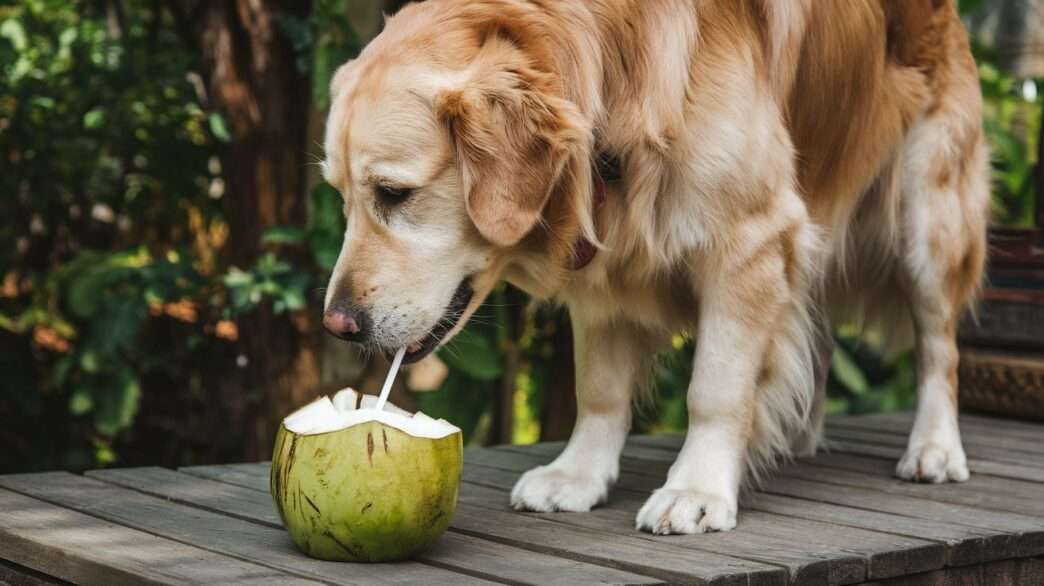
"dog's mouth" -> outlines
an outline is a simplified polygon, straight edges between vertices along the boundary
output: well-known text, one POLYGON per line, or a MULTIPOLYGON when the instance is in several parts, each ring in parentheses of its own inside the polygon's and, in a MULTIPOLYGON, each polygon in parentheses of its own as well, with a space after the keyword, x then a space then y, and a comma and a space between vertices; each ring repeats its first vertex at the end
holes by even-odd
POLYGON ((457 324, 465 312, 474 294, 471 284, 471 278, 469 277, 463 280, 454 293, 443 315, 434 327, 422 338, 407 345, 406 353, 403 359, 404 364, 414 363, 422 359, 438 348, 443 342, 446 336, 457 324))

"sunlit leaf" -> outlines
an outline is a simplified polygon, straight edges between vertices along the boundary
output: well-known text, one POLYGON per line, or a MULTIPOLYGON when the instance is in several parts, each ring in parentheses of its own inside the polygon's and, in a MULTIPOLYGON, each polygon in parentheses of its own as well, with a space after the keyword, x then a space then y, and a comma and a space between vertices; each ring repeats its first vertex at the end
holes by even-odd
POLYGON ((212 112, 208 117, 209 125, 210 130, 214 137, 220 141, 226 143, 231 142, 232 138, 225 119, 222 115, 216 112, 212 112))
POLYGON ((834 350, 831 360, 832 373, 848 390, 857 395, 865 394, 870 387, 863 372, 844 348, 838 345, 834 350))
POLYGON ((93 400, 89 391, 81 388, 75 391, 70 398, 69 405, 69 411, 74 415, 81 416, 90 412, 93 407, 93 400))
POLYGON ((105 111, 97 108, 89 111, 84 115, 84 127, 88 129, 97 129, 104 123, 105 117, 105 111))

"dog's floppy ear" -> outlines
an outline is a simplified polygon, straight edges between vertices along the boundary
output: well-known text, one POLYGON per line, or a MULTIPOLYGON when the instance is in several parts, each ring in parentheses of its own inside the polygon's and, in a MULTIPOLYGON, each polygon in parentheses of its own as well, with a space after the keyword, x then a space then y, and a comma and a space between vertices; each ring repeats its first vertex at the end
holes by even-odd
POLYGON ((437 97, 435 105, 437 116, 449 127, 461 167, 468 213, 481 234, 494 245, 505 247, 517 244, 540 221, 545 204, 569 165, 586 164, 590 132, 575 105, 555 95, 555 85, 551 76, 510 58, 496 59, 487 45, 477 63, 470 68, 469 77, 461 87, 445 90, 437 97))

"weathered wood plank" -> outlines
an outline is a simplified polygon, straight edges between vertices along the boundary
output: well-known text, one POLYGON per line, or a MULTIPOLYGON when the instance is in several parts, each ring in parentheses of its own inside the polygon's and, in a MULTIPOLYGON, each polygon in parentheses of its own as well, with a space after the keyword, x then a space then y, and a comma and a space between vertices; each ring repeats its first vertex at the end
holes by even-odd
MULTIPOLYGON (((880 486, 894 486, 905 487, 896 490, 910 490, 915 495, 930 499, 938 491, 964 493, 967 498, 961 504, 984 505, 973 498, 975 494, 994 504, 985 508, 1009 510, 1013 504, 1010 497, 1022 494, 1032 497, 1039 493, 1034 484, 979 473, 973 476, 972 485, 981 493, 969 489, 969 484, 953 485, 920 485, 894 479, 894 458, 898 458, 902 449, 853 443, 840 446, 838 453, 820 453, 815 460, 802 461, 803 465, 816 467, 819 475, 828 475, 827 470, 842 467, 849 470, 869 473, 888 482, 880 486)), ((629 474, 635 474, 639 479, 656 478, 665 478, 667 469, 675 457, 669 446, 679 439, 675 436, 645 437, 638 436, 631 439, 643 441, 646 449, 641 452, 642 458, 631 457, 634 449, 630 443, 625 447, 621 461, 621 485, 636 489, 629 474), (658 445, 663 447, 649 451, 649 445, 658 445)), ((547 462, 552 456, 532 456, 514 448, 493 448, 497 455, 486 455, 482 458, 492 466, 511 469, 525 459, 531 462, 547 462)), ((1033 511, 1044 507, 1044 498, 1041 503, 1032 506, 1033 511)), ((1007 464, 986 463, 998 466, 1012 466, 1007 464)))
MULTIPOLYGON (((985 560, 1005 559, 1013 554, 1010 543, 1016 537, 998 531, 982 529, 960 524, 885 513, 874 510, 875 501, 860 502, 857 498, 844 498, 845 492, 830 486, 805 483, 809 488, 844 495, 840 502, 832 502, 809 490, 772 491, 781 479, 770 480, 764 491, 743 502, 743 508, 812 520, 818 520, 875 531, 925 539, 948 545, 947 563, 955 565, 980 563, 985 560), (773 493, 795 497, 779 499, 773 493)), ((624 472, 612 495, 614 502, 622 498, 628 501, 644 499, 650 490, 657 488, 661 481, 658 477, 624 472), (624 484, 638 488, 638 491, 620 486, 624 484)), ((511 489, 519 473, 471 463, 465 475, 470 483, 504 490, 511 489)), ((803 480, 782 478, 782 487, 786 489, 786 483, 803 483, 803 480)), ((897 498, 893 496, 870 492, 881 500, 897 498)), ((500 458, 499 464, 504 467, 507 463, 500 458)))
MULTIPOLYGON (((1039 437, 1032 439, 1002 433, 1005 422, 998 419, 993 429, 984 429, 981 425, 965 422, 961 427, 961 437, 966 448, 973 447, 989 448, 995 450, 1005 450, 1013 452, 1024 452, 1034 456, 1039 456, 1044 445, 1044 424, 1041 425, 1039 437)), ((878 417, 871 419, 860 417, 839 417, 837 418, 828 418, 825 426, 828 433, 835 430, 848 429, 857 429, 900 436, 905 441, 908 437, 912 427, 912 417, 878 417)))
POLYGON ((24 566, 0 559, 0 586, 58 586, 67 584, 70 582, 54 577, 50 576, 24 566))
POLYGON ((0 560, 0 586, 62 586, 70 583, 70 582, 56 578, 17 564, 11 562, 0 560))
MULTIPOLYGON (((949 504, 945 505, 923 498, 902 497, 857 487, 840 489, 836 486, 780 476, 769 480, 766 492, 816 501, 810 505, 792 499, 781 503, 759 493, 743 505, 747 508, 937 541, 947 546, 946 558, 949 565, 964 565, 1028 554, 1036 551, 1041 525, 1007 513, 949 504), (843 507, 839 508, 817 503, 832 503, 843 507), (979 520, 978 524, 968 523, 969 519, 979 520)), ((535 458, 519 452, 498 449, 495 455, 486 449, 469 460, 465 473, 468 482, 509 490, 520 471, 545 460, 543 456, 535 458), (498 467, 477 464, 476 459, 498 467)), ((646 462, 645 469, 635 472, 624 469, 612 496, 612 500, 643 498, 660 483, 667 464, 646 462), (634 491, 633 496, 625 496, 622 491, 634 491)), ((820 480, 826 475, 835 474, 836 470, 811 464, 799 464, 810 467, 808 477, 820 480)))
POLYGON ((865 499, 872 506, 910 516, 943 520, 1010 533, 1017 536, 1016 550, 1019 557, 1044 555, 1044 518, 984 507, 980 499, 971 492, 941 494, 931 490, 939 485, 921 485, 850 469, 838 468, 826 471, 819 465, 811 465, 800 462, 784 468, 776 482, 781 483, 792 477, 817 483, 837 486, 837 493, 829 498, 840 500, 850 493, 855 498, 865 499), (874 492, 884 497, 870 499, 874 492))
MULTIPOLYGON (((868 513, 888 513, 889 517, 880 519, 887 524, 878 528, 941 541, 949 545, 947 565, 965 565, 1016 557, 1023 554, 1019 542, 1023 532, 1013 529, 1010 524, 1012 515, 956 505, 943 505, 931 500, 887 494, 857 486, 845 487, 780 475, 768 481, 762 491, 823 503, 829 503, 854 509, 851 522, 877 524, 868 513), (979 519, 978 524, 970 523, 968 519, 979 519)), ((1032 533, 1044 528, 1042 526, 1024 528, 1032 533)), ((815 511, 810 513, 818 516, 821 512, 815 511)))
POLYGON ((601 564, 608 564, 628 570, 659 576, 669 581, 691 584, 784 584, 785 580, 781 569, 739 558, 712 554, 704 551, 684 548, 674 543, 659 546, 638 538, 563 524, 530 515, 471 505, 475 502, 473 488, 465 484, 462 489, 462 501, 453 524, 455 530, 486 539, 564 557, 601 564))
MULTIPOLYGON (((500 486, 506 483, 512 484, 522 472, 534 467, 548 463, 554 457, 503 450, 496 448, 488 448, 481 450, 465 451, 465 466, 482 466, 491 470, 501 470, 504 474, 499 478, 500 486)), ((622 463, 621 469, 622 473, 615 488, 637 491, 647 495, 652 490, 659 487, 666 477, 667 464, 661 464, 662 470, 657 469, 657 463, 648 463, 638 467, 628 460, 622 463)), ((483 483, 476 477, 473 482, 483 483)))
MULTIPOLYGON (((1010 545, 1012 539, 1009 535, 997 534, 989 535, 991 548, 986 550, 986 537, 981 530, 957 527, 947 523, 906 517, 870 510, 857 510, 849 507, 770 494, 758 493, 752 495, 747 506, 751 509, 824 522, 837 526, 850 527, 930 541, 939 543, 942 550, 940 564, 952 566, 980 564, 987 560, 987 550, 991 559, 1005 559, 1015 552, 1010 545)), ((934 552, 922 550, 922 565, 927 565, 928 556, 934 557, 934 552)), ((891 576, 901 575, 897 570, 892 569, 891 576)))
MULTIPOLYGON (((820 520, 838 519, 850 514, 847 521, 837 523, 940 541, 949 545, 948 559, 950 564, 967 564, 1027 554, 1020 542, 1024 537, 1030 546, 1040 539, 1039 531, 1044 528, 1042 521, 1005 512, 950 504, 941 504, 928 498, 905 497, 864 488, 868 480, 863 474, 844 488, 824 482, 826 478, 846 472, 802 462, 783 468, 782 473, 769 479, 763 492, 844 506, 845 510, 822 509, 818 511, 807 508, 800 514, 791 509, 795 516, 820 520), (789 471, 804 472, 804 479, 785 475, 789 471)), ((465 477, 472 483, 503 489, 510 488, 520 472, 528 468, 533 462, 513 455, 490 458, 500 468, 469 462, 465 477)), ((646 472, 623 472, 610 498, 642 498, 663 481, 661 476, 646 472), (631 491, 635 496, 623 497, 623 491, 631 491)), ((785 514, 789 511, 773 506, 758 493, 753 500, 744 503, 744 507, 785 514)), ((881 485, 901 482, 890 478, 877 478, 881 485)))
MULTIPOLYGON (((622 535, 658 544, 690 548, 695 551, 718 553, 728 550, 728 555, 738 556, 786 568, 791 584, 850 584, 866 579, 866 563, 861 557, 848 552, 835 556, 819 551, 821 547, 803 548, 799 551, 790 543, 776 537, 745 533, 738 547, 726 547, 720 538, 735 534, 726 533, 695 536, 654 536, 634 530, 634 511, 612 508, 623 500, 617 495, 610 503, 589 513, 559 513, 545 514, 527 513, 523 516, 613 535, 622 535)), ((508 499, 505 489, 493 489, 465 482, 461 489, 462 499, 483 508, 506 511, 508 499)), ((625 499, 626 504, 635 505, 634 499, 625 499)))
MULTIPOLYGON (((1034 469, 1040 481, 1044 482, 1044 456, 1040 455, 1040 449, 1044 449, 1044 445, 1038 446, 1036 453, 1014 449, 981 445, 965 441, 965 449, 971 467, 979 463, 975 461, 989 461, 1013 464, 1026 468, 1034 469)), ((880 445, 894 447, 900 454, 905 450, 907 443, 907 434, 885 430, 871 430, 847 426, 831 425, 826 428, 826 439, 847 443, 880 445)))
POLYGON ((1044 561, 1036 558, 1017 560, 1007 560, 988 563, 980 566, 957 568, 951 568, 880 581, 867 582, 864 586, 1019 586, 1044 584, 1044 561))
MULTIPOLYGON (((1041 470, 1012 463, 992 461, 972 458, 968 460, 969 468, 973 475, 984 475, 1019 481, 1040 482, 1041 470)), ((848 454, 873 457, 892 463, 894 472, 894 464, 900 459, 904 452, 903 448, 829 438, 825 448, 828 456, 832 453, 841 454, 848 454)))
POLYGON ((7 490, 0 491, 0 557, 69 582, 119 585, 124 584, 245 583, 300 584, 313 582, 266 567, 227 557, 130 528, 7 490))
MULTIPOLYGON (((820 552, 813 545, 830 554, 839 550, 863 554, 873 576, 898 575, 912 567, 929 568, 943 566, 949 545, 942 539, 924 539, 925 535, 915 535, 910 525, 926 525, 919 529, 934 528, 930 524, 885 514, 873 514, 835 506, 757 494, 746 506, 740 517, 740 526, 732 533, 696 537, 691 545, 709 551, 739 555, 766 562, 786 565, 796 572, 802 572, 802 562, 819 561, 820 552), (796 534, 804 535, 799 543, 793 539, 796 534), (845 519, 848 523, 835 523, 839 519, 845 519), (896 526, 908 531, 892 530, 896 526)), ((563 520, 602 530, 617 531, 632 524, 635 514, 648 495, 648 491, 659 484, 659 479, 623 472, 621 482, 629 480, 632 485, 644 485, 641 492, 620 488, 615 490, 609 504, 601 510, 587 515, 550 515, 552 520, 563 520)), ((465 467, 465 480, 476 485, 490 486, 503 491, 489 505, 507 502, 507 494, 517 477, 508 471, 472 464, 465 467)), ((965 537, 981 546, 981 535, 966 528, 965 537)), ((841 571, 858 577, 862 571, 849 568, 841 571)), ((672 543, 689 539, 685 537, 669 537, 672 543)), ((964 559, 958 550, 954 560, 964 559)), ((954 532, 950 529, 945 536, 952 537, 954 532)))
MULTIPOLYGON (((1044 516, 1044 485, 1031 482, 973 474, 966 483, 922 484, 907 482, 892 478, 889 483, 881 485, 891 492, 992 509, 1008 511, 1026 515, 1044 516)), ((816 465, 860 472, 886 479, 893 473, 894 463, 888 460, 847 453, 818 454, 815 460, 816 465)))
MULTIPOLYGON (((1044 442, 1044 424, 1005 418, 962 413, 959 417, 960 430, 975 433, 978 441, 992 445, 1001 445, 997 441, 1003 442, 1007 440, 1026 441, 1039 443, 1044 442)), ((871 414, 828 418, 827 422, 841 424, 851 423, 872 428, 875 424, 892 429, 897 426, 909 430, 913 426, 914 413, 909 411, 902 412, 871 414)))
MULTIPOLYGON (((466 484, 461 489, 461 499, 452 527, 454 531, 521 548, 589 563, 613 567, 674 582, 697 584, 727 584, 776 585, 785 583, 785 574, 782 568, 734 557, 685 548, 672 544, 654 545, 641 537, 619 534, 621 527, 617 524, 612 532, 600 531, 566 525, 534 516, 509 512, 504 492, 466 484)), ((188 468, 184 471, 215 479, 228 479, 238 485, 260 492, 267 492, 266 464, 258 464, 252 473, 239 469, 236 474, 224 474, 220 467, 188 468)), ((825 575, 826 562, 822 566, 825 575)))
POLYGON ((269 462, 251 464, 213 465, 182 467, 177 470, 183 473, 212 478, 219 476, 218 480, 231 484, 244 485, 252 485, 257 482, 262 482, 267 488, 269 462))
POLYGON ((164 500, 89 478, 56 472, 52 473, 0 476, 0 486, 36 498, 173 540, 296 575, 335 583, 356 584, 400 584, 421 581, 441 581, 483 584, 488 581, 413 562, 381 566, 355 563, 347 573, 343 564, 309 559, 296 550, 285 531, 164 500))
MULTIPOLYGON (((495 580, 507 580, 517 584, 546 584, 557 580, 566 583, 635 584, 657 584, 663 581, 651 577, 533 552, 460 534, 447 533, 436 546, 416 559, 439 567, 495 580)), ((267 493, 161 468, 133 468, 92 471, 87 474, 93 478, 204 509, 219 512, 281 529, 281 521, 267 493)))
MULTIPOLYGON (((894 478, 895 459, 902 455, 903 448, 869 445, 855 442, 834 445, 838 453, 820 453, 815 460, 801 462, 803 466, 813 466, 812 473, 822 480, 827 480, 829 475, 823 470, 840 468, 873 476, 878 481, 873 485, 879 490, 887 486, 889 494, 905 494, 931 500, 938 500, 947 495, 954 495, 947 502, 1001 511, 1044 516, 1044 487, 1036 483, 1009 478, 1025 471, 1021 467, 1011 464, 979 461, 978 468, 972 463, 973 470, 977 472, 968 483, 935 485, 908 483, 894 478), (993 476, 1008 475, 1002 479, 993 476), (1024 505, 1025 500, 1033 501, 1024 505)), ((681 436, 635 436, 630 439, 621 460, 622 480, 629 471, 645 475, 663 474, 674 457, 671 446, 681 444, 681 436), (632 457, 635 442, 643 446, 640 459, 632 457), (653 445, 658 452, 649 452, 653 445)), ((503 456, 497 464, 501 467, 510 466, 514 461, 503 456)), ((498 452, 522 453, 516 448, 497 448, 498 452)))
POLYGON ((889 508, 911 516, 951 519, 967 525, 1005 530, 1031 538, 1044 527, 1044 518, 985 508, 973 504, 957 503, 936 497, 933 490, 937 485, 916 484, 867 472, 839 467, 829 468, 817 463, 798 461, 783 468, 776 482, 783 482, 790 478, 801 479, 825 485, 835 485, 838 495, 853 494, 853 498, 868 499, 873 492, 884 498, 869 501, 874 506, 892 504, 889 508))
POLYGON ((257 496, 257 490, 245 494, 243 487, 189 475, 158 467, 138 467, 95 470, 86 472, 84 476, 122 487, 136 490, 153 496, 248 521, 260 523, 280 529, 284 527, 277 511, 267 491, 256 498, 244 498, 257 496))
MULTIPOLYGON (((771 513, 779 512, 770 509, 781 506, 780 501, 759 506, 756 501, 741 514, 740 525, 733 533, 696 537, 691 545, 709 551, 724 552, 787 566, 797 575, 823 569, 816 567, 803 570, 803 563, 819 563, 822 554, 812 544, 834 553, 839 548, 866 554, 867 562, 879 566, 871 570, 876 575, 891 575, 909 566, 932 567, 942 566, 945 556, 943 543, 931 543, 916 538, 905 545, 882 545, 895 536, 867 535, 857 526, 854 530, 808 522, 811 518, 794 515, 798 520, 771 513), (799 532, 805 535, 798 546, 792 537, 799 532)), ((651 489, 661 481, 653 477, 625 472, 621 476, 620 482, 643 488, 640 492, 617 487, 609 504, 601 510, 585 515, 550 515, 552 520, 565 520, 593 528, 611 531, 632 524, 635 514, 651 489)), ((465 479, 470 483, 493 487, 502 491, 497 500, 486 503, 492 506, 507 502, 507 494, 517 477, 517 473, 473 464, 465 467, 465 479)), ((838 580, 852 579, 839 577, 841 573, 858 578, 864 571, 842 566, 834 570, 838 580)), ((503 466, 511 462, 519 469, 524 469, 528 462, 502 457, 498 462, 503 466)), ((796 501, 789 512, 804 506, 801 501, 796 501)), ((684 537, 669 537, 672 543, 690 538, 684 537)), ((848 564, 841 555, 837 559, 848 564)))
MULTIPOLYGON (((647 466, 651 462, 672 462, 684 438, 677 435, 665 435, 661 436, 632 436, 624 450, 620 468, 647 466), (660 453, 642 451, 637 458, 636 447, 658 449, 660 453)), ((835 436, 826 438, 823 450, 827 452, 846 453, 875 457, 890 461, 894 464, 904 454, 904 448, 897 445, 885 445, 860 441, 843 440, 835 436)), ((1040 482, 1044 473, 1042 469, 1006 462, 969 458, 968 463, 973 474, 995 476, 1017 480, 1040 482)))
POLYGON ((1033 422, 971 414, 961 414, 960 419, 961 427, 970 426, 977 426, 985 431, 1010 436, 1022 437, 1032 440, 1040 440, 1044 428, 1044 424, 1033 422))

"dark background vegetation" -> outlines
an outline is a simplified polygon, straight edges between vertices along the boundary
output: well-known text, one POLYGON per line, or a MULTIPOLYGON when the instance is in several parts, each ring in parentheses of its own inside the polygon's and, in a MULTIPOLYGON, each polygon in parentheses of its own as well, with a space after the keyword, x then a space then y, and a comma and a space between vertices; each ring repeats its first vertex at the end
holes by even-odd
MULTIPOLYGON (((343 225, 338 194, 321 182, 316 169, 330 74, 381 28, 381 12, 395 12, 398 2, 375 0, 0 0, 0 308, 0 472, 142 464, 178 465, 268 458, 277 422, 294 407, 350 384, 373 393, 387 366, 323 335, 318 323, 323 285, 339 249, 343 225)), ((396 387, 395 402, 455 421, 475 444, 565 438, 572 425, 572 350, 568 321, 559 309, 531 306, 521 292, 502 286, 462 337, 396 387)), ((1004 75, 988 47, 976 47, 988 110, 987 127, 996 152, 998 218, 1009 225, 1029 223, 1040 114, 1035 82, 1004 75)), ((830 409, 838 413, 908 408, 913 403, 911 358, 883 358, 873 338, 841 326, 831 382, 830 409)), ((659 370, 656 402, 635 416, 638 430, 682 430, 692 341, 679 337, 659 370)))

